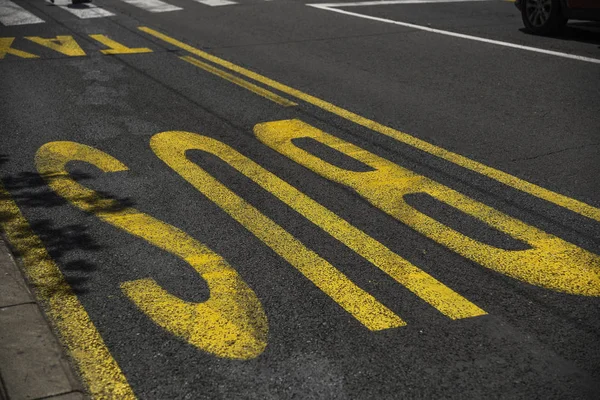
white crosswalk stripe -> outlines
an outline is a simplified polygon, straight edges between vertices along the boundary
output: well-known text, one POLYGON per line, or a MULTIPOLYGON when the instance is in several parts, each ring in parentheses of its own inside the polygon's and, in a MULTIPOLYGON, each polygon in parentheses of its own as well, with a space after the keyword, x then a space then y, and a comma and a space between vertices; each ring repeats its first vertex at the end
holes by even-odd
POLYGON ((99 18, 111 16, 115 15, 115 14, 102 8, 90 3, 79 4, 75 6, 69 4, 71 2, 66 2, 67 4, 60 4, 56 0, 56 5, 62 9, 82 19, 99 18))
POLYGON ((8 0, 0 0, 0 23, 5 26, 23 25, 32 24, 43 23, 44 21, 33 14, 14 3, 8 0))
POLYGON ((120 0, 129 4, 146 10, 153 13, 168 12, 173 11, 182 10, 182 8, 164 2, 159 0, 120 0))
MULTIPOLYGON (((46 22, 41 18, 17 4, 14 0, 0 0, 0 24, 6 26, 36 24, 46 22)), ((73 5, 71 0, 56 0, 53 5, 81 19, 100 18, 114 16, 115 14, 93 3, 86 3, 73 5)), ((119 0, 132 6, 137 7, 152 13, 159 13, 184 10, 178 6, 173 5, 161 0, 119 0)), ((231 0, 188 0, 207 6, 214 7, 235 5, 241 3, 231 0)), ((50 0, 45 1, 51 4, 50 0)))
POLYGON ((214 7, 215 6, 225 6, 238 4, 237 2, 228 0, 193 0, 195 1, 202 4, 214 7))

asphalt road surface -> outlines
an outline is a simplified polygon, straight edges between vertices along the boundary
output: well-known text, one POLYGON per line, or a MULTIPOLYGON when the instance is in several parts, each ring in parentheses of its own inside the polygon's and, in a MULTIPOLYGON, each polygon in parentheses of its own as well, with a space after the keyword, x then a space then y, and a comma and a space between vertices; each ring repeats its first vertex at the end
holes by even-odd
POLYGON ((589 399, 600 398, 600 26, 592 23, 571 23, 562 37, 542 38, 525 34, 515 5, 503 1, 308 5, 305 1, 211 0, 97 0, 91 5, 69 6, 64 2, 0 0, 0 222, 91 394, 98 398, 183 399, 217 398, 280 399, 494 398, 589 399))

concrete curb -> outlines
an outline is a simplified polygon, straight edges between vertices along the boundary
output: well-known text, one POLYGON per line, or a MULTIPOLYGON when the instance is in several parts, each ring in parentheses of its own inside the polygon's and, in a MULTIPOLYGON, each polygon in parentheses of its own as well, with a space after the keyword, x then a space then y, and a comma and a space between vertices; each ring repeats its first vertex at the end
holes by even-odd
POLYGON ((72 365, 31 292, 14 258, 0 236, 0 399, 5 400, 36 399, 57 399, 72 400, 90 398, 85 393, 72 365))

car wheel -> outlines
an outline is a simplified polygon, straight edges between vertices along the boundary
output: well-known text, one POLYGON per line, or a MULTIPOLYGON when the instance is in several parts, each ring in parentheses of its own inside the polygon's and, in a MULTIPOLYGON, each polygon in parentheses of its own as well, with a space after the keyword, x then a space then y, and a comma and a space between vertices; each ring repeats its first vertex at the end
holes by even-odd
POLYGON ((550 35, 558 33, 563 29, 568 19, 562 15, 560 0, 524 0, 521 8, 522 20, 527 30, 532 33, 542 35, 550 35))

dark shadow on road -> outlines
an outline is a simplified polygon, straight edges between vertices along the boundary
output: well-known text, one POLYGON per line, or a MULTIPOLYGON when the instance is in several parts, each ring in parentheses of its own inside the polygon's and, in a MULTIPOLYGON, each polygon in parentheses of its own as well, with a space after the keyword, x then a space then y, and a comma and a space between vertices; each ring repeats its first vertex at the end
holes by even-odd
MULTIPOLYGON (((554 39, 566 41, 573 41, 600 46, 600 23, 596 22, 590 22, 579 21, 568 23, 564 30, 560 34, 550 37, 554 39)), ((519 30, 528 35, 533 35, 523 28, 519 30)))
MULTIPOLYGON (((26 268, 35 268, 48 261, 48 256, 57 263, 68 285, 66 286, 61 276, 47 276, 41 288, 39 282, 35 290, 44 292, 44 297, 71 290, 76 294, 88 293, 89 276, 97 270, 97 266, 84 259, 65 261, 66 255, 74 251, 95 252, 103 249, 88 232, 88 227, 82 223, 58 226, 55 220, 51 217, 24 222, 16 212, 8 206, 10 200, 15 201, 21 211, 44 208, 49 216, 54 208, 69 206, 69 202, 52 191, 47 182, 62 176, 42 176, 37 173, 24 172, 16 174, 1 176, 0 187, 4 186, 5 190, 0 190, 0 225, 9 227, 13 240, 9 244, 17 257, 27 261, 26 268)), ((100 212, 108 213, 117 212, 132 206, 134 202, 125 198, 117 198, 106 193, 97 192, 98 196, 79 197, 75 200, 83 202, 91 213, 100 212)), ((91 174, 73 173, 68 175, 83 185, 88 181, 88 185, 94 178, 91 174)), ((8 161, 8 157, 0 154, 0 168, 8 161)))

